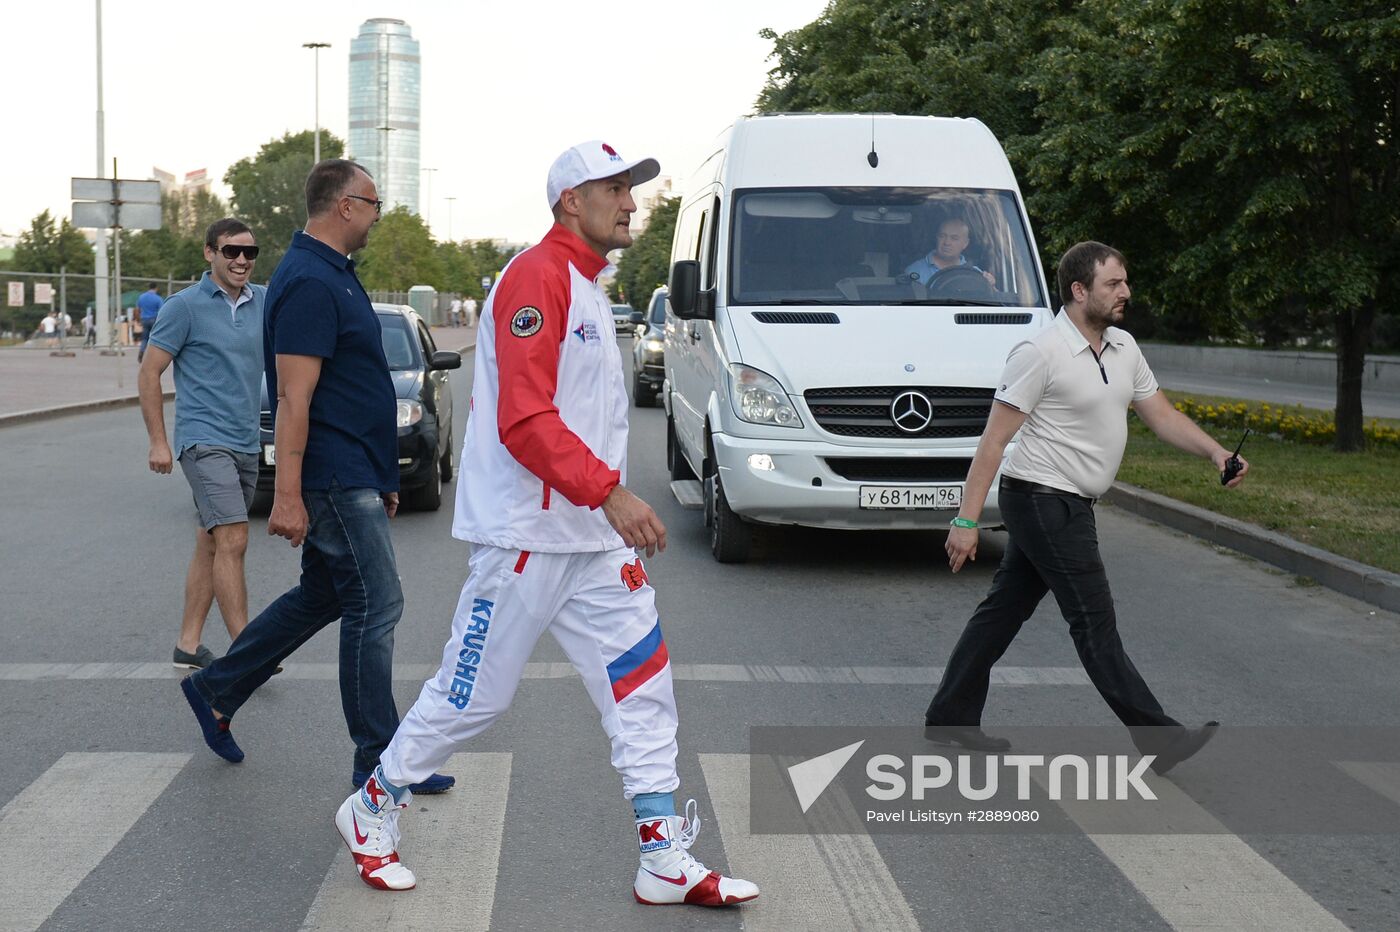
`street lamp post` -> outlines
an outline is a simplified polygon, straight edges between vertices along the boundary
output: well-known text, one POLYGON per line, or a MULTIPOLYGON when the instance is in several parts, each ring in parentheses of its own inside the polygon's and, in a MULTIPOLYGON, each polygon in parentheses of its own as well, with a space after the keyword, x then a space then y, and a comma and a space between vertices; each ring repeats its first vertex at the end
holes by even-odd
POLYGON ((420 173, 427 173, 426 197, 422 200, 426 206, 426 210, 423 217, 425 224, 431 233, 431 185, 432 173, 436 172, 437 168, 420 168, 420 173))
POLYGON ((449 196, 444 199, 448 202, 449 212, 448 235, 448 242, 455 242, 452 231, 453 227, 452 223, 453 207, 456 197, 449 196))
POLYGON ((318 42, 303 43, 302 47, 312 49, 314 56, 314 118, 315 122, 313 163, 319 163, 320 159, 319 95, 319 49, 330 47, 330 43, 318 42))
MULTIPOLYGON (((107 231, 99 227, 96 231, 95 254, 95 282, 94 308, 99 344, 109 353, 113 331, 110 310, 110 281, 108 275, 107 246, 107 231)), ((96 76, 97 80, 96 145, 97 178, 105 177, 105 135, 103 99, 103 79, 102 8, 101 0, 96 0, 96 76)))

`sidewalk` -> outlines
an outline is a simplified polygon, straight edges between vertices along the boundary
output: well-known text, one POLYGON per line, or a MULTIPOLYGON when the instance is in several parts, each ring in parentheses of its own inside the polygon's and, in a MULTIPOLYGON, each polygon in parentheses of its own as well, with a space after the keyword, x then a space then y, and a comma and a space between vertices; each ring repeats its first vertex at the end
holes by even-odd
MULTIPOLYGON (((88 411, 98 408, 137 403, 137 375, 136 348, 125 348, 121 355, 103 356, 96 350, 76 347, 71 340, 68 348, 77 355, 70 357, 49 356, 49 348, 13 347, 0 348, 0 425, 88 411)), ((432 337, 440 350, 459 350, 475 346, 475 325, 461 328, 431 327, 432 337)), ((162 383, 168 398, 173 396, 173 371, 172 367, 166 371, 162 383)))

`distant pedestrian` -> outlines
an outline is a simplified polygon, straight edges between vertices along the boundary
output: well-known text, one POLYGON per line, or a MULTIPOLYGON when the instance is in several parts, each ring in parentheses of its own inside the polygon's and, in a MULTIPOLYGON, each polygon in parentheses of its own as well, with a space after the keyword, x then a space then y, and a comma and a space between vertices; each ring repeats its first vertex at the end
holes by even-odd
POLYGON ((137 307, 139 311, 139 322, 141 329, 141 339, 137 359, 138 363, 142 361, 152 332, 156 324, 160 312, 164 303, 158 292, 158 284, 152 282, 146 291, 141 294, 137 300, 137 307))
POLYGON ((474 326, 478 323, 477 313, 478 309, 478 302, 472 297, 467 297, 464 302, 464 316, 467 323, 474 326))
POLYGON ((42 318, 40 324, 45 339, 49 347, 56 347, 58 344, 58 321, 56 312, 51 312, 42 318))
MULTIPOLYGON (((1111 486, 1126 447, 1128 405, 1155 434, 1177 448, 1207 459, 1223 474, 1231 454, 1173 406, 1161 390, 1132 336, 1119 328, 1130 293, 1123 254, 1100 242, 1081 242, 1065 252, 1058 269, 1059 293, 1066 302, 1052 325, 1011 349, 988 421, 966 479, 964 501, 947 537, 946 548, 953 573, 977 555, 979 518, 995 473, 1001 468, 999 507, 1010 538, 989 592, 967 624, 948 661, 942 681, 924 717, 931 740, 984 751, 1006 750, 1011 742, 985 734, 980 727, 991 670, 1047 593, 1054 593, 1084 668, 1102 697, 1127 727, 1140 753, 1156 755, 1151 767, 1160 774, 1197 752, 1214 735, 1218 722, 1189 730, 1167 715, 1123 649, 1116 625, 1115 608, 1098 545, 1094 504, 1111 486), (1020 430, 1020 441, 1002 466, 1005 447, 1020 430)), ((1239 473, 1228 485, 1237 486, 1249 469, 1241 457, 1239 473)))
POLYGON ((137 381, 149 441, 148 468, 159 474, 170 474, 177 459, 193 492, 199 527, 186 577, 182 623, 172 659, 176 668, 205 668, 215 658, 200 640, 211 604, 215 599, 232 642, 247 625, 247 595, 243 563, 248 541, 248 511, 255 491, 258 469, 260 392, 263 357, 262 326, 266 287, 248 283, 258 252, 252 232, 244 222, 229 217, 213 223, 206 232, 204 254, 210 266, 199 281, 171 297, 148 332, 148 345, 137 381), (161 376, 173 361, 175 368, 176 404, 174 453, 165 430, 161 376))
MULTIPOLYGON (((342 707, 355 748, 351 782, 360 786, 377 765, 399 722, 392 691, 393 634, 404 604, 388 523, 398 508, 399 481, 396 394, 383 349, 379 320, 348 256, 365 246, 382 207, 374 181, 360 165, 333 158, 314 165, 306 184, 306 232, 298 231, 268 285, 263 335, 264 367, 275 426, 276 484, 268 531, 303 549, 300 582, 255 617, 227 654, 183 681, 182 687, 211 750, 234 764, 245 758, 228 728, 232 717, 284 659, 325 626, 340 620, 340 682, 342 707)), ((456 781, 434 773, 414 788, 417 793, 442 792, 456 781)))
POLYGON ((84 346, 96 346, 96 339, 95 316, 92 308, 88 308, 84 320, 84 333, 85 337, 84 346))
POLYGON ((72 317, 65 311, 59 311, 60 339, 66 338, 72 331, 72 317))
POLYGON ((450 326, 455 328, 461 326, 462 322, 463 301, 459 298, 455 296, 450 303, 449 315, 450 321, 450 326))

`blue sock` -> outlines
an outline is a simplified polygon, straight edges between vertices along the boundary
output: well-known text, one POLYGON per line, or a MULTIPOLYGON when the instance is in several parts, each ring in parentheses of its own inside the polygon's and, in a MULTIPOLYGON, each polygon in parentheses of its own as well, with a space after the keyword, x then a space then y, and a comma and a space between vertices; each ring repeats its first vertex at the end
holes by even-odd
POLYGON ((377 765, 372 773, 372 777, 376 780, 382 788, 390 793, 396 803, 400 802, 407 788, 406 786, 401 786, 391 783, 385 778, 381 767, 377 765))
POLYGON ((655 792, 635 795, 632 800, 635 815, 637 819, 652 818, 660 818, 675 815, 676 811, 673 792, 655 792))

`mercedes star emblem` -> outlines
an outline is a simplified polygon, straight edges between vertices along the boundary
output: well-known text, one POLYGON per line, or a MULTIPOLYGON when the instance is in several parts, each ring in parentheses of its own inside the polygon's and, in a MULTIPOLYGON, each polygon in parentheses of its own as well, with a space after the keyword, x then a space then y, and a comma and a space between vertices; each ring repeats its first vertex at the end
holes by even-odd
POLYGON ((910 434, 920 433, 930 424, 933 414, 933 406, 925 395, 917 391, 906 391, 896 396, 890 407, 890 416, 896 427, 903 432, 910 434))

